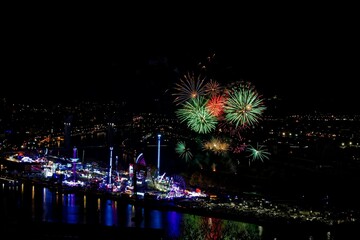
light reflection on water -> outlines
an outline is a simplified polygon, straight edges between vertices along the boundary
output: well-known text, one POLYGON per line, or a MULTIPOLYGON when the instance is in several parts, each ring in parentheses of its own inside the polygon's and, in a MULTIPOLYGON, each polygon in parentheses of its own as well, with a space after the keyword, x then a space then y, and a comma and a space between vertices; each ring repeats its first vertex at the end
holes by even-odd
POLYGON ((40 221, 76 224, 99 224, 107 226, 135 227, 142 228, 162 229, 170 237, 174 239, 185 237, 188 239, 199 239, 199 236, 204 236, 204 239, 216 239, 228 237, 230 239, 271 239, 276 240, 285 239, 289 237, 292 239, 308 239, 317 240, 321 239, 332 240, 344 239, 339 233, 335 234, 331 231, 327 230, 312 230, 307 233, 302 229, 290 229, 286 226, 272 227, 261 226, 254 224, 200 216, 176 212, 177 211, 163 211, 152 209, 136 207, 130 204, 121 201, 105 199, 98 196, 70 193, 63 193, 41 186, 27 184, 15 185, 6 184, 1 184, 2 201, 0 212, 3 220, 6 219, 15 223, 20 223, 28 221, 42 222, 40 221))

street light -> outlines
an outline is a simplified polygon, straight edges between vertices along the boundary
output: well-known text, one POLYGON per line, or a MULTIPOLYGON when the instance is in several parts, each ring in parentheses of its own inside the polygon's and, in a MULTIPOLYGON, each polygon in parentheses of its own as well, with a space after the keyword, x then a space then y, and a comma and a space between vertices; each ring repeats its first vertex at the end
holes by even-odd
POLYGON ((158 157, 157 164, 158 172, 158 176, 160 176, 160 144, 161 134, 158 134, 158 157))

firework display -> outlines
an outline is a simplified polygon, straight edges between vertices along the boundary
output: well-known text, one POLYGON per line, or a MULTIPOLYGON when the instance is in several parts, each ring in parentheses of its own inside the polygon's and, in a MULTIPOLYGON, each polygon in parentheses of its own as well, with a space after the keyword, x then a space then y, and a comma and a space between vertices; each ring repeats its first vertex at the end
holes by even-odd
MULTIPOLYGON (((211 168, 219 165, 219 156, 225 158, 227 157, 232 159, 222 159, 226 162, 230 162, 232 168, 242 153, 249 152, 251 153, 245 157, 251 162, 258 160, 263 161, 269 158, 270 153, 266 149, 265 145, 257 144, 256 148, 251 145, 243 135, 247 130, 255 127, 261 120, 266 108, 262 97, 251 82, 242 80, 229 82, 226 78, 223 86, 217 77, 206 75, 212 71, 205 65, 199 62, 200 70, 198 74, 188 72, 175 84, 173 96, 175 96, 174 102, 177 106, 176 115, 180 121, 194 134, 193 140, 200 146, 196 149, 192 149, 192 152, 199 151, 203 152, 205 156, 200 156, 197 152, 195 157, 186 146, 184 141, 180 140, 176 146, 176 152, 180 158, 199 162, 202 166, 206 164, 211 168)), ((211 63, 215 55, 213 54, 206 62, 211 63)))

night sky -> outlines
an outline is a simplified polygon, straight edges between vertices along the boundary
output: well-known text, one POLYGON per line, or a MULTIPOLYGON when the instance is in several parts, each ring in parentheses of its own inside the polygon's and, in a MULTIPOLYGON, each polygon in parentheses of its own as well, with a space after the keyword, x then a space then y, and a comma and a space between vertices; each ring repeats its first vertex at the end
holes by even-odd
POLYGON ((42 18, 10 24, 4 31, 5 44, 2 45, 3 71, 1 95, 18 102, 66 102, 72 99, 89 99, 105 101, 127 99, 134 101, 143 101, 170 90, 177 78, 213 53, 219 76, 227 79, 216 79, 220 82, 243 79, 252 82, 263 96, 267 98, 278 96, 288 108, 297 111, 307 110, 346 111, 358 112, 357 84, 359 77, 358 65, 359 47, 359 38, 351 15, 343 16, 332 15, 318 16, 314 13, 306 15, 289 13, 285 15, 259 19, 255 16, 245 20, 235 17, 225 19, 213 15, 207 17, 177 18, 168 14, 164 16, 147 14, 147 18, 132 22, 124 22, 124 18, 108 22, 93 20, 62 21, 62 19, 47 21, 42 18))

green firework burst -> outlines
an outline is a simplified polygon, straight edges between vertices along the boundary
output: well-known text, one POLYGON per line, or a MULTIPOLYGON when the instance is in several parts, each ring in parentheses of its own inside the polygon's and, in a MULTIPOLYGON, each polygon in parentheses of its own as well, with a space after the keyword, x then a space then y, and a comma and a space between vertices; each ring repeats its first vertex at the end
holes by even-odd
POLYGON ((249 163, 250 165, 250 162, 257 161, 259 160, 263 162, 265 159, 269 159, 270 154, 267 149, 264 145, 261 145, 257 144, 256 148, 250 145, 248 146, 246 151, 250 153, 249 158, 250 156, 249 163))
POLYGON ((258 122, 262 114, 266 108, 263 104, 262 100, 257 93, 257 92, 252 89, 241 88, 241 89, 229 93, 229 97, 225 103, 224 109, 225 115, 226 120, 236 125, 236 127, 240 126, 244 127, 254 125, 258 122))
POLYGON ((186 122, 188 127, 195 132, 204 134, 209 133, 215 129, 217 124, 217 118, 210 113, 206 106, 207 102, 202 96, 197 98, 191 99, 183 104, 176 112, 177 116, 181 122, 186 122))
POLYGON ((179 141, 176 145, 175 149, 176 153, 178 153, 180 157, 186 161, 187 162, 192 159, 192 155, 193 156, 190 150, 190 148, 188 148, 185 142, 181 141, 179 141))

